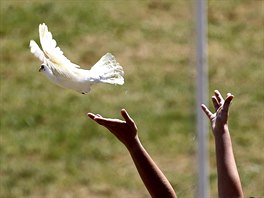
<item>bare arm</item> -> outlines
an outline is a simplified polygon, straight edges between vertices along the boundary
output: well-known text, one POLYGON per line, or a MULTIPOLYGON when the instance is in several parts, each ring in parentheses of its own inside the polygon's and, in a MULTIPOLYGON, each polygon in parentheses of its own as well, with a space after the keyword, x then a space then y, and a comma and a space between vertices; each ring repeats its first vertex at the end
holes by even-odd
POLYGON ((215 140, 216 157, 218 178, 218 193, 220 198, 227 198, 225 197, 236 198, 243 197, 242 187, 241 184, 233 152, 232 144, 228 126, 228 112, 230 104, 234 96, 229 93, 224 101, 219 91, 216 90, 212 99, 216 112, 214 113, 210 112, 208 108, 204 105, 201 106, 203 110, 211 122, 211 124, 215 140))
POLYGON ((152 159, 143 146, 140 141, 138 136, 136 124, 134 122, 130 117, 124 108, 121 113, 125 121, 124 121, 118 119, 114 119, 104 118, 98 114, 96 115, 88 112, 88 116, 93 120, 99 124, 105 127, 121 141, 125 145, 129 152, 134 162, 139 174, 145 185, 152 197, 160 197, 175 198, 176 195, 171 185, 165 176, 152 159))

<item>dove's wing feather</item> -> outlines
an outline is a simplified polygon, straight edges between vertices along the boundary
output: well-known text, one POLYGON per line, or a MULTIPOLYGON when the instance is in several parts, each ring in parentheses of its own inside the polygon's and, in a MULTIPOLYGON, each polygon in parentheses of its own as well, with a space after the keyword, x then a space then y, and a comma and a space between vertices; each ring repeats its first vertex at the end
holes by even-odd
POLYGON ((35 41, 33 40, 31 40, 30 43, 30 47, 31 53, 33 53, 40 61, 44 62, 45 60, 45 56, 43 52, 39 47, 35 41))
POLYGON ((48 31, 48 28, 44 23, 39 25, 39 31, 40 41, 42 48, 44 52, 53 63, 55 63, 54 65, 62 66, 66 66, 71 67, 78 68, 81 67, 77 65, 72 63, 71 61, 64 56, 62 50, 57 46, 57 42, 53 39, 51 32, 48 31))

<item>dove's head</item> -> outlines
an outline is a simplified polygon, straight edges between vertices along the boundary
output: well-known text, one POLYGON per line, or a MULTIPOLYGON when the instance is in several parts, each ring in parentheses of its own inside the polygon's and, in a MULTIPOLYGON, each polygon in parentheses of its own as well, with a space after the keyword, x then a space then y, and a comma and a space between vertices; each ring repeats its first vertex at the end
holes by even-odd
POLYGON ((42 64, 39 69, 39 72, 41 72, 46 75, 48 76, 52 76, 53 73, 52 72, 50 68, 50 66, 49 68, 46 64, 42 64))
POLYGON ((43 64, 42 64, 39 69, 39 72, 45 72, 45 71, 47 68, 47 66, 43 64))

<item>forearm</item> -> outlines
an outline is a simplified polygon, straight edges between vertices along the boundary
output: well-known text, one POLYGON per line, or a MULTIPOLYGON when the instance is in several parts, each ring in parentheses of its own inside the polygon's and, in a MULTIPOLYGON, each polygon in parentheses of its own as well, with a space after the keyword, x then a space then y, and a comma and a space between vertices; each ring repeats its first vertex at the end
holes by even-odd
POLYGON ((215 131, 215 137, 216 159, 217 163, 218 181, 218 185, 219 197, 243 197, 243 194, 239 176, 238 173, 234 156, 232 146, 231 138, 229 132, 228 126, 226 125, 225 125, 217 131, 215 131))
POLYGON ((176 195, 172 187, 169 182, 164 175, 151 158, 137 137, 136 143, 131 146, 127 147, 132 158, 138 171, 141 178, 152 197, 161 197, 174 198, 177 196, 176 195))

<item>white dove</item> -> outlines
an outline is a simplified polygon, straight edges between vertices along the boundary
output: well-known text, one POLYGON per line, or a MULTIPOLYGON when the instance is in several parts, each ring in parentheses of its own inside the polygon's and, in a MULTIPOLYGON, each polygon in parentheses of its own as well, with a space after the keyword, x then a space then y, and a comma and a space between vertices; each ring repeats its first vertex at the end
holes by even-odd
POLYGON ((83 94, 89 93, 92 84, 99 83, 103 83, 116 84, 120 85, 124 84, 124 77, 123 79, 124 72, 122 66, 120 66, 113 55, 109 53, 105 54, 90 70, 81 69, 80 66, 73 63, 63 55, 63 53, 52 36, 51 32, 48 31, 48 28, 44 23, 39 25, 39 31, 40 43, 42 47, 43 52, 39 47, 35 41, 31 40, 30 43, 30 49, 33 54, 43 62, 39 69, 39 71, 43 73, 47 76, 49 80, 62 87, 72 89, 83 94))

